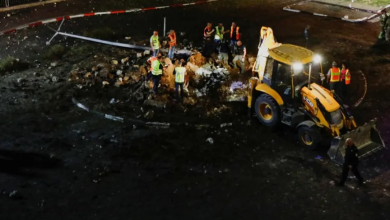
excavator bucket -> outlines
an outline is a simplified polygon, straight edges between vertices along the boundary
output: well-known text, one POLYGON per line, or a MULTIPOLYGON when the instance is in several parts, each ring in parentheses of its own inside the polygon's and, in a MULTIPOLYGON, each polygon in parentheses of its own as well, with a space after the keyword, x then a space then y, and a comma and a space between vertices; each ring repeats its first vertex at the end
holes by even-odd
POLYGON ((373 119, 368 123, 349 132, 345 134, 340 137, 337 137, 332 140, 330 149, 328 150, 328 154, 331 159, 335 162, 341 164, 344 162, 345 148, 345 142, 347 138, 352 138, 355 145, 359 151, 359 158, 363 158, 368 156, 384 148, 385 148, 384 142, 380 135, 380 134, 376 127, 376 119, 373 119))

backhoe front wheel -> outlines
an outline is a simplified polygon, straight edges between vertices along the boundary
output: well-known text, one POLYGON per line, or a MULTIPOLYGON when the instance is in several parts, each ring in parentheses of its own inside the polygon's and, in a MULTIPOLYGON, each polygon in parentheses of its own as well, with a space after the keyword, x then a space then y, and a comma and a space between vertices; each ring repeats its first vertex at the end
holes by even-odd
POLYGON ((261 94, 257 99, 255 103, 255 109, 256 115, 260 122, 264 125, 268 127, 275 127, 280 121, 280 110, 278 105, 274 99, 270 96, 266 94, 261 94))
POLYGON ((310 150, 313 150, 317 148, 321 142, 321 135, 317 127, 318 126, 309 126, 303 125, 299 127, 298 133, 299 143, 305 147, 310 150))

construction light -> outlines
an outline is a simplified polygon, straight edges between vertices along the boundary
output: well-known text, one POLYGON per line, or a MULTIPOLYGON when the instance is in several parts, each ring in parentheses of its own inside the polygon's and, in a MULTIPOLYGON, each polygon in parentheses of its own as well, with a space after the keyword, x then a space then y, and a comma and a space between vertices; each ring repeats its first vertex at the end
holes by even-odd
POLYGON ((303 68, 303 64, 301 63, 294 63, 293 66, 294 71, 296 71, 297 72, 302 70, 303 68))
POLYGON ((316 54, 313 58, 313 61, 316 63, 320 63, 322 61, 322 57, 321 56, 317 54, 317 56, 316 54))

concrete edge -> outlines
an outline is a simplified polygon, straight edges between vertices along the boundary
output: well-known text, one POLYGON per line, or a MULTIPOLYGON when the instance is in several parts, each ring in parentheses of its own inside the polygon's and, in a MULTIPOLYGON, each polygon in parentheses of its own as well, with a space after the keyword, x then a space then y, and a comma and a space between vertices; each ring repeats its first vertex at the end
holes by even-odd
POLYGON ((48 0, 43 2, 39 2, 24 4, 15 6, 0 8, 0 12, 3 12, 15 10, 28 8, 43 5, 53 3, 62 2, 67 0, 48 0))

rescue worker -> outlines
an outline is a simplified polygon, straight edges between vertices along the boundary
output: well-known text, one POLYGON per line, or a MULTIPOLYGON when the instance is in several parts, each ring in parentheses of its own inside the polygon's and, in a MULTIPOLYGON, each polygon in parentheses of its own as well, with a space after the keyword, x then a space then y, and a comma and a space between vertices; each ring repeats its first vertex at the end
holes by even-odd
POLYGON ((234 57, 233 62, 234 68, 237 68, 237 66, 236 62, 239 61, 240 63, 241 69, 241 73, 242 75, 245 71, 245 65, 246 47, 241 43, 243 42, 239 41, 238 40, 236 49, 235 53, 237 55, 234 57))
POLYGON ((151 79, 153 75, 152 73, 153 69, 152 62, 156 60, 160 57, 162 57, 162 54, 160 52, 156 55, 158 56, 153 56, 148 59, 147 62, 150 66, 150 71, 148 71, 146 79, 146 82, 150 80, 150 77, 151 79))
POLYGON ((235 48, 237 44, 237 43, 241 38, 241 34, 240 29, 235 22, 232 22, 232 24, 230 32, 230 43, 231 53, 234 54, 235 48))
POLYGON ((339 183, 338 186, 344 186, 344 184, 348 176, 349 171, 351 170, 354 175, 355 175, 359 182, 359 185, 363 185, 364 181, 358 169, 358 150, 356 146, 354 144, 352 139, 348 138, 345 143, 345 152, 344 161, 341 178, 339 183))
POLYGON ((183 62, 181 61, 179 61, 177 68, 176 66, 173 73, 175 76, 175 95, 176 99, 180 101, 182 99, 183 95, 183 87, 185 80, 186 73, 186 69, 187 68, 183 67, 183 62), (179 92, 180 89, 180 94, 179 92))
POLYGON ((213 43, 212 38, 213 34, 215 31, 212 27, 212 23, 207 23, 207 25, 204 30, 203 36, 204 42, 203 52, 203 56, 207 57, 211 56, 211 55, 213 48, 213 43))
POLYGON ((378 37, 379 40, 384 40, 389 41, 390 29, 390 23, 386 8, 379 13, 380 15, 380 20, 381 26, 382 28, 380 33, 378 37))
POLYGON ((228 41, 224 39, 222 39, 220 44, 218 48, 218 59, 222 65, 224 65, 228 64, 229 54, 228 56, 230 48, 229 49, 228 41))
POLYGON ((327 74, 327 76, 329 84, 329 89, 334 91, 338 89, 338 84, 340 80, 341 70, 337 67, 337 63, 334 61, 333 60, 332 67, 333 68, 330 68, 327 74))
POLYGON ((152 71, 153 89, 153 93, 156 94, 158 93, 158 89, 162 74, 164 69, 162 63, 162 56, 160 56, 152 62, 152 71))
POLYGON ((161 45, 159 39, 158 32, 156 31, 154 31, 153 34, 150 39, 150 45, 153 52, 153 53, 154 58, 158 54, 161 47, 161 45))
POLYGON ((219 23, 218 26, 215 27, 216 33, 215 32, 214 43, 214 44, 217 49, 224 38, 224 34, 229 32, 229 30, 225 31, 224 32, 224 27, 222 23, 219 23))
POLYGON ((174 52, 176 44, 176 34, 174 30, 171 30, 168 36, 169 40, 170 40, 169 42, 169 46, 168 57, 172 60, 173 60, 174 52))
POLYGON ((341 97, 344 98, 348 93, 348 85, 349 85, 351 80, 351 76, 350 72, 345 63, 342 63, 341 75, 340 77, 339 92, 341 97))

